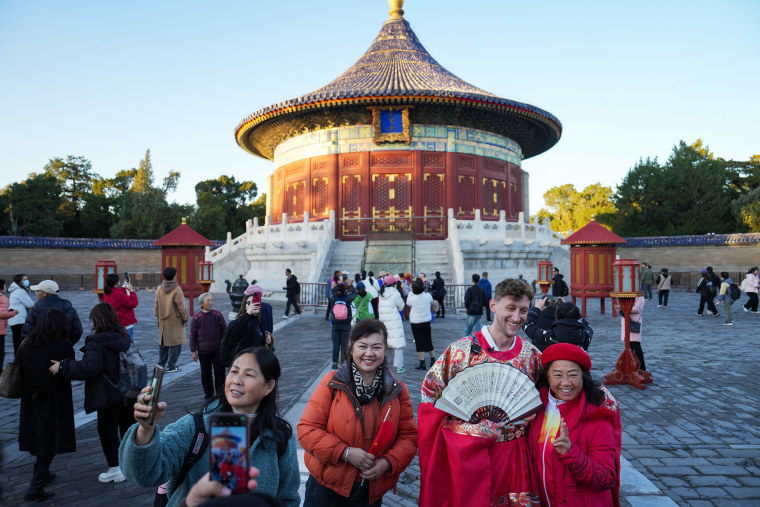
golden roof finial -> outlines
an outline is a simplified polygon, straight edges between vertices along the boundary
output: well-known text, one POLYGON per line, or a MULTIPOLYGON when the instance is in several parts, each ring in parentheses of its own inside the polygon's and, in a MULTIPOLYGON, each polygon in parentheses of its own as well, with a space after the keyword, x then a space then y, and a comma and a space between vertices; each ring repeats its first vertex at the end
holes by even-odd
POLYGON ((182 217, 182 219, 181 223, 183 224, 187 224, 187 219, 186 217, 182 217))
POLYGON ((390 8, 389 13, 392 19, 403 19, 404 10, 402 8, 405 0, 388 0, 390 8))

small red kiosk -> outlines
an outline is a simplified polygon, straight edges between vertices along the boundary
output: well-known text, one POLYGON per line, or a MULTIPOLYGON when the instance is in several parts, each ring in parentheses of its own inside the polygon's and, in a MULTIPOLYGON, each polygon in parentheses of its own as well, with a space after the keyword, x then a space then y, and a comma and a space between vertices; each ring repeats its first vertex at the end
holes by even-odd
MULTIPOLYGON (((591 221, 560 243, 571 245, 571 284, 570 294, 575 305, 577 298, 581 298, 582 302, 581 312, 586 318, 586 300, 590 298, 600 298, 601 313, 605 314, 605 298, 611 298, 611 293, 613 289, 613 263, 616 258, 616 244, 626 244, 625 240, 607 229, 594 220, 591 221)), ((613 305, 612 316, 617 316, 613 305)))
POLYGON ((183 291, 184 296, 189 299, 189 310, 191 316, 194 312, 194 299, 204 292, 199 275, 199 267, 201 262, 205 261, 205 246, 214 246, 214 243, 195 231, 186 224, 186 219, 182 218, 182 224, 164 236, 153 242, 153 246, 160 246, 162 250, 162 262, 161 271, 170 266, 177 268, 177 275, 176 279, 183 291))

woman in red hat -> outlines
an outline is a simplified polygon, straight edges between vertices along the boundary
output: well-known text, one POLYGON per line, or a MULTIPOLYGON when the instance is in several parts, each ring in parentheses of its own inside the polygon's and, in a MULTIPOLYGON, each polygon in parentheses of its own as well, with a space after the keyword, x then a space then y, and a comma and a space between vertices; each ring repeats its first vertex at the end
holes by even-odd
POLYGON ((543 365, 536 383, 545 406, 530 427, 529 438, 532 465, 543 505, 550 507, 557 505, 582 505, 619 506, 621 427, 618 403, 608 391, 593 380, 589 372, 592 363, 587 353, 574 344, 560 343, 546 348, 541 357, 543 365))

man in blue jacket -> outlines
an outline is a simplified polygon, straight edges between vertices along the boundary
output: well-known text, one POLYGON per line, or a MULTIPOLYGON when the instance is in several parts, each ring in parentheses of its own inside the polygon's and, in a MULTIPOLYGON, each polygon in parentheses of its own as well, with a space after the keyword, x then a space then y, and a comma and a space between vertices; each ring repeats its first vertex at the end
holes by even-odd
POLYGON ((76 311, 73 307, 70 301, 58 297, 59 287, 57 283, 51 280, 43 280, 38 284, 30 287, 31 290, 36 292, 38 300, 28 312, 25 322, 21 331, 21 340, 31 333, 35 326, 40 315, 49 308, 56 308, 61 310, 65 313, 70 326, 69 333, 69 339, 73 345, 77 343, 83 333, 81 321, 76 311))
POLYGON ((486 323, 491 322, 491 316, 490 307, 489 303, 492 298, 492 286, 488 278, 488 274, 485 270, 478 282, 478 286, 485 292, 486 296, 486 300, 483 305, 486 313, 486 323))

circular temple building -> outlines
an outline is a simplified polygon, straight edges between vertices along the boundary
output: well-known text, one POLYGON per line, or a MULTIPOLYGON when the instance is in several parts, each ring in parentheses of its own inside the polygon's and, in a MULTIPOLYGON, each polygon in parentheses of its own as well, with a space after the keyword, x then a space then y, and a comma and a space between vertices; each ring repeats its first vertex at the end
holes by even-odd
POLYGON ((390 16, 365 54, 347 71, 323 87, 299 97, 265 107, 248 116, 236 128, 236 141, 248 153, 274 161, 275 171, 268 177, 267 212, 271 224, 279 223, 285 213, 289 222, 303 221, 307 213, 310 221, 322 221, 335 211, 337 240, 365 239, 368 235, 395 234, 413 235, 415 239, 446 239, 448 209, 457 220, 474 219, 478 209, 482 220, 499 220, 502 211, 507 221, 517 221, 519 213, 528 210, 528 174, 521 169, 522 160, 542 153, 557 143, 563 130, 558 119, 548 112, 531 105, 503 98, 467 83, 441 66, 425 49, 403 16, 403 0, 391 0, 390 16))

